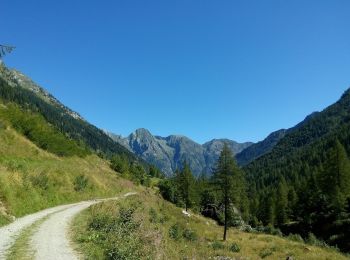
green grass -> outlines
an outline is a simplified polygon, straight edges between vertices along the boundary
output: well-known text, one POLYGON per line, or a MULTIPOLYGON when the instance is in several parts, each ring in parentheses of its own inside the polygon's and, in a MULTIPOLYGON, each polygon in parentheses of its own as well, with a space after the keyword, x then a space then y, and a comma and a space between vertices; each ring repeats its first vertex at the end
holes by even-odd
POLYGON ((136 189, 131 182, 121 178, 114 171, 110 169, 109 164, 95 155, 88 155, 83 158, 78 156, 60 157, 44 150, 40 148, 25 137, 17 132, 10 126, 3 123, 0 132, 0 226, 9 223, 12 216, 18 217, 50 207, 57 205, 93 198, 104 197, 111 197, 124 192, 136 189))
POLYGON ((125 240, 121 239, 115 239, 121 234, 116 223, 120 217, 120 209, 133 208, 132 221, 138 224, 137 229, 133 231, 137 235, 137 242, 142 251, 148 253, 137 258, 132 256, 119 259, 207 259, 219 256, 225 256, 234 259, 286 259, 287 256, 291 256, 295 259, 325 259, 334 260, 347 258, 333 249, 313 246, 272 235, 246 233, 233 228, 228 231, 228 241, 222 241, 223 228, 211 220, 194 214, 189 218, 183 215, 180 209, 160 198, 154 191, 149 189, 127 199, 114 202, 107 202, 93 206, 79 215, 73 225, 73 234, 79 250, 85 255, 86 259, 110 259, 106 253, 117 246, 123 248, 128 248, 129 240, 136 239, 132 236, 125 240))

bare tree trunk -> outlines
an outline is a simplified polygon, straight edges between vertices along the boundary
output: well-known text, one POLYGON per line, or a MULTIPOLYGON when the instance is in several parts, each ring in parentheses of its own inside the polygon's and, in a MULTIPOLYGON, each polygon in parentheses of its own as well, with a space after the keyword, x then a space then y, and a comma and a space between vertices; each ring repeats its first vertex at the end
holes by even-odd
POLYGON ((224 215, 224 231, 223 240, 226 241, 227 231, 227 208, 228 206, 227 207, 228 202, 227 204, 227 199, 225 195, 224 215))

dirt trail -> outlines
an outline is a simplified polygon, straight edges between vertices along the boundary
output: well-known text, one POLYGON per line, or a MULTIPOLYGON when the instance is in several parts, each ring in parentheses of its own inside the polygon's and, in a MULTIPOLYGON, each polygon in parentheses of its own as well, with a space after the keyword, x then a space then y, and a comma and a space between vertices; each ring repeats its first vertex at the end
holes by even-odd
MULTIPOLYGON (((78 213, 92 205, 107 200, 118 200, 120 197, 115 198, 103 199, 87 201, 54 207, 20 218, 8 225, 0 228, 0 259, 5 259, 6 254, 8 249, 11 247, 22 230, 43 218, 48 216, 48 219, 43 222, 33 236, 30 242, 31 246, 30 251, 35 251, 35 258, 48 260, 53 259, 78 259, 77 255, 71 247, 68 231, 70 222, 74 217, 78 213)), ((121 197, 125 197, 136 194, 131 192, 121 197)))

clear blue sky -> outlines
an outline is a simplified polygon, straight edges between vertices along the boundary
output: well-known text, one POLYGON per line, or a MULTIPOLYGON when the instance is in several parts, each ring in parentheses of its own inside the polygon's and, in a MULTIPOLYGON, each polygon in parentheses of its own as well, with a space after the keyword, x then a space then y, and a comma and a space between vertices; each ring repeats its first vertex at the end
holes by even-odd
POLYGON ((293 126, 311 112, 322 109, 336 101, 350 85, 350 1, 324 0, 274 0, 211 1, 201 0, 157 0, 109 0, 101 1, 85 0, 35 1, 1 0, 1 27, 0 42, 18 46, 14 53, 6 57, 5 61, 8 66, 17 68, 31 77, 68 106, 77 111, 90 122, 101 128, 125 135, 140 127, 148 128, 156 135, 183 134, 201 143, 211 139, 224 137, 240 141, 259 141, 272 131, 293 126))

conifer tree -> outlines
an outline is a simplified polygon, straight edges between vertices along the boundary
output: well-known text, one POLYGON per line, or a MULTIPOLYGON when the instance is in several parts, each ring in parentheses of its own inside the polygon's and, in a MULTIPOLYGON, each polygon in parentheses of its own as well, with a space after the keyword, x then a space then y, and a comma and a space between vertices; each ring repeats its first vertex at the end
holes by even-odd
POLYGON ((338 211, 343 211, 346 206, 347 199, 350 197, 350 164, 349 159, 345 150, 341 143, 336 139, 333 149, 331 149, 327 157, 327 159, 324 165, 324 170, 320 174, 318 180, 320 187, 322 191, 327 197, 333 207, 338 211))
POLYGON ((282 179, 279 183, 277 190, 276 199, 276 216, 277 224, 280 225, 284 224, 287 220, 287 216, 288 210, 287 211, 288 205, 288 189, 285 181, 283 177, 282 179))
POLYGON ((179 173, 178 178, 178 187, 180 194, 181 197, 185 206, 185 207, 186 212, 190 206, 191 208, 193 201, 194 191, 194 187, 195 181, 189 165, 185 160, 183 170, 179 173))
POLYGON ((222 203, 224 207, 224 229, 223 240, 226 240, 227 235, 228 223, 229 208, 232 202, 239 206, 242 198, 242 193, 245 193, 244 180, 241 170, 237 166, 232 153, 227 144, 224 144, 223 149, 217 162, 216 168, 213 174, 213 180, 220 195, 222 203))

